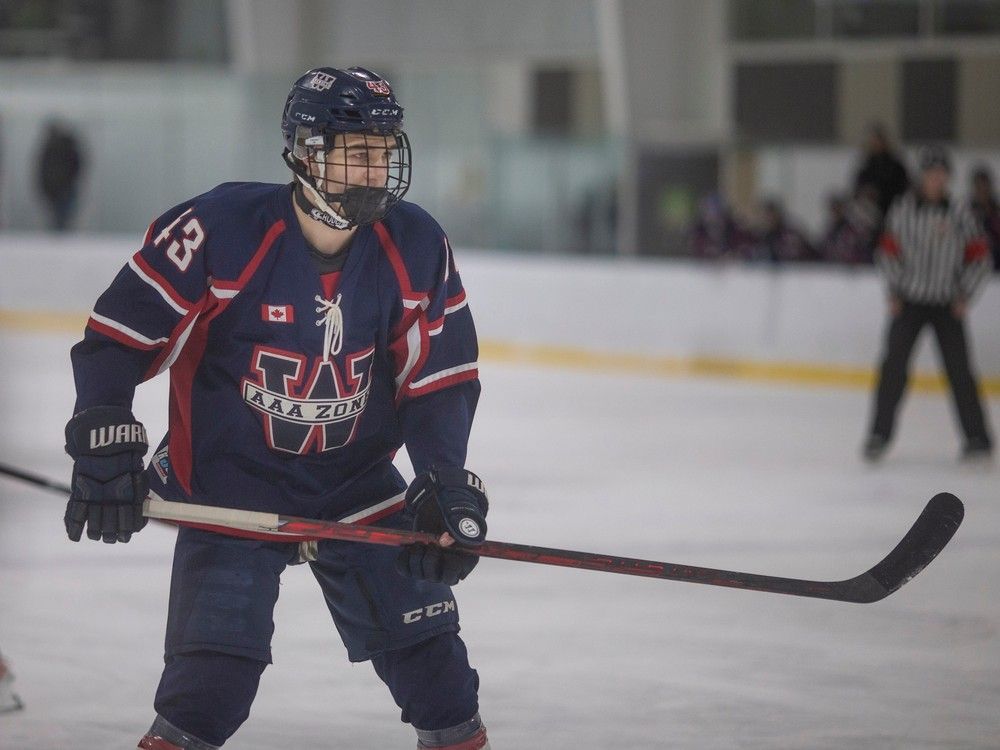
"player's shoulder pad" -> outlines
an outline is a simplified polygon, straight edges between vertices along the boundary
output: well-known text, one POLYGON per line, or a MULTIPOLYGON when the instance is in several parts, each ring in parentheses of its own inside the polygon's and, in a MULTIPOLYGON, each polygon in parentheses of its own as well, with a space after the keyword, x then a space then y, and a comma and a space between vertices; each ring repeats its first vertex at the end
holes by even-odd
POLYGON ((271 228, 282 219, 278 199, 282 185, 254 182, 227 182, 173 207, 153 222, 146 236, 146 245, 155 243, 161 233, 174 227, 182 229, 192 220, 197 221, 204 236, 204 253, 213 273, 220 278, 235 277, 271 228))
POLYGON ((445 232, 435 219, 425 210, 417 204, 401 200, 382 221, 390 235, 410 278, 414 290, 428 290, 440 282, 446 263, 452 263, 451 252, 445 232))

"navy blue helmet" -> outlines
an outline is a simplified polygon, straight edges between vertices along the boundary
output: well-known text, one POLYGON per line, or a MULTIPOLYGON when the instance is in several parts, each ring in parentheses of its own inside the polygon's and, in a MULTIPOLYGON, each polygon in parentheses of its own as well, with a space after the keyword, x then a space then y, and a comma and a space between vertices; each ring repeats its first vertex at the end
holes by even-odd
MULTIPOLYGON (((373 223, 384 216, 400 200, 409 187, 411 162, 409 141, 402 129, 403 110, 388 82, 377 74, 359 66, 345 70, 323 67, 308 71, 295 82, 287 98, 282 118, 282 130, 285 142, 284 158, 303 188, 295 192, 301 207, 314 218, 338 229, 373 223), (359 142, 385 162, 370 165, 362 185, 348 182, 347 141, 357 150, 359 142), (312 198, 311 205, 302 201, 302 189, 312 198)), ((357 175, 357 166, 351 166, 351 174, 357 175)))

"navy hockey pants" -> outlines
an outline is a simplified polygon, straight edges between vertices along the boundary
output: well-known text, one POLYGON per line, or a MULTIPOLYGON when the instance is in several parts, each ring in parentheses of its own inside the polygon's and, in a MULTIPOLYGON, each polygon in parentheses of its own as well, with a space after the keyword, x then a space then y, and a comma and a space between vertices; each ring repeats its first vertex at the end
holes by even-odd
MULTIPOLYGON (((272 617, 281 573, 297 557, 297 545, 232 538, 184 527, 178 531, 168 615, 165 666, 154 704, 157 712, 172 724, 218 746, 246 720, 263 670, 271 660, 270 643, 274 628, 272 617)), ((395 548, 345 542, 321 541, 318 546, 318 559, 310 564, 352 662, 370 660, 402 710, 402 720, 422 729, 443 729, 469 720, 478 711, 478 675, 469 665, 464 644, 458 636, 458 615, 450 587, 405 578, 394 571, 395 548)), ((379 523, 390 526, 409 526, 407 514, 399 513, 379 523)))

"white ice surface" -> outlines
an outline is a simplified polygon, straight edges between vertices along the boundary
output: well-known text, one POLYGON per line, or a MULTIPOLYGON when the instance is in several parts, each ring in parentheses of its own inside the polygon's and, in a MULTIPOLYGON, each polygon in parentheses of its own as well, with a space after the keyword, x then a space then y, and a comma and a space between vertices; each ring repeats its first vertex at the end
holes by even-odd
MULTIPOLYGON (((838 579, 857 574, 891 550, 935 491, 950 490, 966 501, 967 519, 950 546, 918 577, 881 604, 855 605, 489 560, 456 589, 471 657, 481 676, 481 705, 495 749, 699 748, 1000 748, 1000 497, 997 466, 960 466, 950 405, 943 396, 911 396, 905 405, 898 440, 883 466, 868 467, 856 455, 867 418, 868 394, 856 391, 797 389, 720 380, 658 379, 486 363, 482 370, 484 390, 468 463, 487 479, 491 494, 490 533, 496 539, 795 577, 838 579)), ((126 546, 65 540, 60 497, 0 476, 0 647, 15 671, 25 711, 0 717, 0 748, 7 750, 133 747, 152 717, 151 701, 159 674, 173 531, 152 525, 126 546)), ((300 566, 286 571, 276 615, 275 664, 266 671, 252 715, 226 748, 412 748, 414 737, 368 665, 349 665, 313 578, 300 566)), ((67 336, 16 333, 0 331, 0 460, 66 482, 71 464, 61 451, 61 431, 73 401, 67 336)), ((164 380, 142 387, 135 408, 154 435, 164 429, 164 380)))

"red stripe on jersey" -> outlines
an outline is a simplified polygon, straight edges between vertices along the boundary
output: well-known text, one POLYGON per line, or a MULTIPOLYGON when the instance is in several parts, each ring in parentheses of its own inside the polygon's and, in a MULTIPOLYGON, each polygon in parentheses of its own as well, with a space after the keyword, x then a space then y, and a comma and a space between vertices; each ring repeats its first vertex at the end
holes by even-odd
POLYGON ((429 332, 426 310, 429 301, 426 294, 414 291, 400 252, 384 224, 377 222, 374 227, 382 247, 393 269, 400 287, 402 299, 412 302, 417 302, 416 306, 405 310, 400 320, 391 332, 390 352, 393 358, 395 377, 402 373, 411 352, 407 335, 415 324, 419 327, 419 338, 417 360, 397 389, 395 402, 399 404, 407 394, 410 382, 418 375, 425 364, 429 355, 429 332))
POLYGON ((408 274, 400 252, 393 240, 388 230, 382 222, 375 222, 374 227, 375 231, 379 239, 380 243, 392 266, 404 296, 413 291, 408 274))
POLYGON ((882 251, 887 255, 891 257, 897 258, 900 256, 901 252, 898 242, 894 235, 886 231, 880 238, 879 245, 882 251))
POLYGON ((132 257, 138 267, 148 276, 159 285, 176 304, 185 310, 190 310, 192 306, 180 293, 176 291, 168 281, 151 266, 139 252, 132 257))
POLYGON ((452 312, 458 311, 450 309, 462 304, 466 299, 466 294, 464 290, 453 297, 446 299, 443 313, 441 317, 429 322, 428 327, 430 331, 438 331, 443 328, 444 323, 446 316, 452 312))
POLYGON ((279 220, 269 228, 257 250, 251 260, 240 275, 237 281, 238 288, 241 289, 245 286, 257 270, 274 242, 285 230, 286 226, 284 220, 279 220))
POLYGON ((403 336, 424 313, 422 307, 418 305, 417 307, 405 310, 403 316, 390 333, 390 339, 395 340, 403 336))
MULTIPOLYGON (((185 492, 191 494, 191 478, 193 466, 191 397, 194 377, 202 359, 207 344, 209 323, 215 314, 205 314, 196 322, 180 354, 170 370, 169 426, 169 452, 171 468, 185 492)), ((225 305, 219 304, 210 313, 214 313, 225 305)))
POLYGON ((197 305, 190 309, 186 315, 175 325, 166 343, 160 353, 150 366, 143 377, 143 382, 157 375, 166 361, 174 351, 180 338, 191 323, 193 319, 200 315, 210 300, 207 291, 197 305))
POLYGON ((427 385, 419 388, 411 388, 407 394, 408 397, 416 397, 425 395, 466 381, 473 380, 478 378, 478 368, 470 370, 442 378, 427 385))
POLYGON ((399 250, 388 231, 382 223, 378 222, 374 226, 381 245, 393 269, 399 285, 402 299, 417 305, 405 309, 400 321, 396 324, 390 333, 390 338, 395 338, 401 335, 411 327, 416 319, 423 315, 429 302, 427 295, 413 290, 409 276, 399 250))
POLYGON ((334 298, 341 275, 340 271, 325 273, 320 275, 320 277, 326 299, 331 300, 334 298))
POLYGON ((150 344, 139 341, 116 329, 90 318, 87 323, 87 327, 130 348, 146 351, 152 351, 160 349, 163 344, 150 344))
MULTIPOLYGON (((397 390, 395 401, 397 405, 407 396, 410 384, 425 365, 430 352, 429 333, 426 318, 420 317, 416 323, 419 327, 419 352, 417 360, 397 390)), ((405 353, 403 359, 397 363, 397 373, 401 372, 407 358, 405 353)), ((407 345, 405 335, 402 340, 407 345)))
MULTIPOLYGON (((196 310, 203 311, 178 357, 171 368, 169 412, 170 435, 168 447, 172 469, 181 486, 190 495, 192 491, 191 480, 193 469, 192 426, 192 412, 191 401, 193 382, 207 345, 208 328, 211 321, 227 308, 232 298, 219 299, 207 293, 196 310)), ((263 260, 275 240, 285 229, 285 222, 280 220, 269 229, 251 260, 237 280, 235 288, 240 290, 248 282, 263 260)), ((174 336, 179 335, 187 318, 175 330, 174 336)), ((156 364, 157 368, 162 364, 162 360, 156 364)))
POLYGON ((393 365, 393 377, 397 377, 401 373, 407 359, 408 345, 405 336, 399 336, 389 341, 389 349, 390 355, 393 365))
POLYGON ((278 236, 285 231, 286 227, 284 220, 279 220, 269 228, 250 261, 244 268, 237 280, 233 281, 219 280, 213 280, 212 285, 220 289, 231 291, 239 291, 247 284, 259 267, 267 253, 278 236))
POLYGON ((988 245, 985 238, 979 237, 969 242, 966 246, 964 253, 964 263, 968 264, 980 261, 988 255, 989 251, 988 245))

